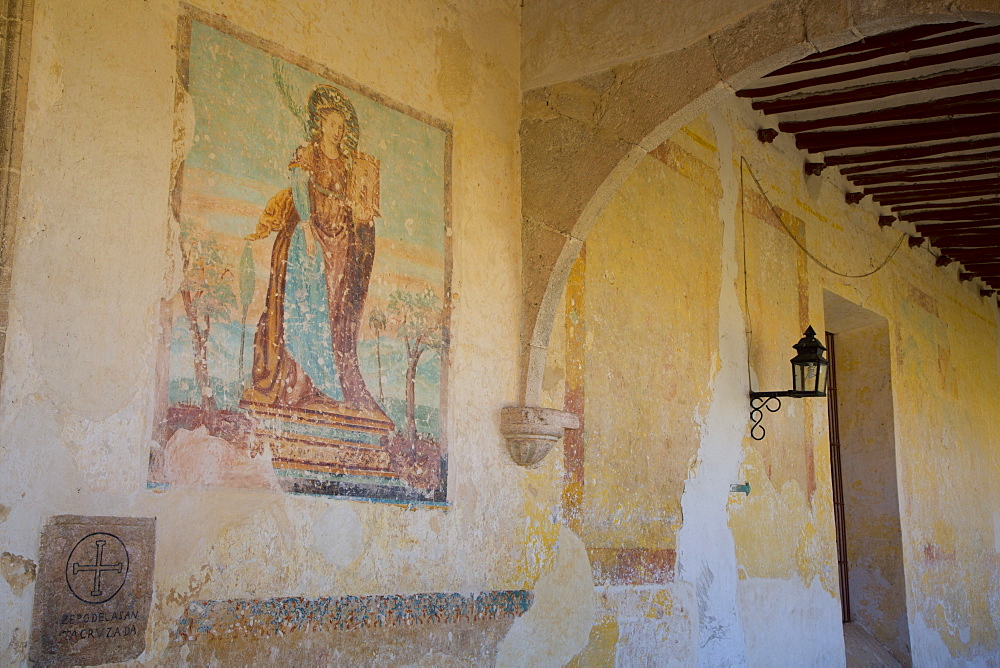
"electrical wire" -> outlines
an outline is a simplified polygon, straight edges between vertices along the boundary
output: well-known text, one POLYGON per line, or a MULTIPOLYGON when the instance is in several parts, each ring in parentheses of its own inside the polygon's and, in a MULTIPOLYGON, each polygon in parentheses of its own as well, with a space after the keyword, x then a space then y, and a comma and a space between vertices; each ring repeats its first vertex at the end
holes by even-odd
MULTIPOLYGON (((772 213, 788 235, 802 251, 806 254, 808 258, 827 271, 843 278, 865 278, 875 274, 887 265, 898 251, 908 236, 904 232, 893 249, 880 264, 868 272, 859 274, 850 274, 838 271, 825 263, 808 250, 793 233, 783 220, 754 173, 752 168, 744 156, 741 156, 741 212, 745 207, 742 190, 743 172, 744 165, 767 203, 772 213)), ((745 240, 744 242, 744 256, 745 254, 745 240)))
POLYGON ((747 351, 748 355, 747 362, 748 386, 753 388, 749 355, 752 349, 753 333, 752 317, 749 306, 748 297, 748 290, 746 248, 745 196, 744 171, 748 172, 767 203, 772 213, 786 233, 805 254, 808 258, 827 271, 843 278, 865 278, 873 275, 886 266, 892 259, 909 235, 903 233, 894 247, 887 257, 872 270, 861 274, 848 274, 834 269, 819 259, 804 246, 782 219, 779 213, 754 173, 751 166, 745 156, 740 155, 740 205, 742 240, 744 304, 744 309, 747 319, 747 351))
POLYGON ((752 390, 753 386, 751 374, 750 355, 752 348, 753 325, 748 300, 748 290, 746 250, 746 236, 745 213, 744 172, 743 167, 744 159, 741 155, 740 182, 740 205, 743 266, 744 310, 747 320, 747 363, 748 387, 752 390))

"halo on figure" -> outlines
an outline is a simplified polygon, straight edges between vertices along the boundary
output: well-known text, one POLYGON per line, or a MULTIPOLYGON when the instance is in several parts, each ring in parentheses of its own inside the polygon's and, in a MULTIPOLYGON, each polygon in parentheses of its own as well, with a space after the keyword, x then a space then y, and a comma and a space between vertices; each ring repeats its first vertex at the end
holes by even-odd
POLYGON ((321 132, 320 125, 322 119, 328 112, 335 111, 342 115, 345 121, 345 128, 344 135, 340 143, 341 154, 352 160, 357 150, 360 130, 357 114, 352 103, 343 92, 332 86, 325 84, 320 84, 315 87, 309 97, 308 104, 308 111, 309 115, 308 126, 312 140, 318 139, 321 132))
POLYGON ((330 111, 337 111, 345 118, 345 132, 339 147, 343 156, 347 158, 350 166, 357 151, 360 133, 359 120, 355 109, 351 101, 342 91, 328 84, 320 84, 315 87, 309 96, 306 109, 298 103, 285 74, 284 65, 277 57, 271 57, 272 77, 280 97, 288 110, 302 123, 307 140, 314 141, 319 137, 321 118, 330 111))

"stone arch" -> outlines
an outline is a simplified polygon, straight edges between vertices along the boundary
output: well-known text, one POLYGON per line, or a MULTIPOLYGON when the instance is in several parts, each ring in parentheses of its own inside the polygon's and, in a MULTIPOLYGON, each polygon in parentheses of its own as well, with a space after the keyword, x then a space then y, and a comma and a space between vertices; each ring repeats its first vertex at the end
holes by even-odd
POLYGON ((520 401, 522 406, 538 406, 549 338, 571 267, 603 208, 644 156, 713 104, 765 74, 816 51, 827 50, 868 36, 921 24, 962 20, 988 24, 1000 23, 1000 3, 983 0, 850 0, 841 4, 803 0, 777 0, 679 51, 617 65, 606 71, 528 91, 524 95, 521 128, 522 162, 522 252, 523 260, 520 401))

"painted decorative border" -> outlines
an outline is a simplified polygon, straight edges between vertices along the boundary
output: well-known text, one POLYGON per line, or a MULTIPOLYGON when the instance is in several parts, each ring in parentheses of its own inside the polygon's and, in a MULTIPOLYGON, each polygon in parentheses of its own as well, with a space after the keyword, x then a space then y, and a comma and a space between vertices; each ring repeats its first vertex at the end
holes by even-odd
POLYGON ((214 639, 252 636, 256 637, 278 635, 295 631, 335 631, 469 621, 487 621, 520 617, 529 609, 533 600, 532 592, 525 590, 501 590, 469 595, 454 593, 431 593, 400 595, 354 596, 317 598, 291 597, 249 600, 198 601, 189 603, 172 636, 174 642, 194 641, 207 637, 214 639))

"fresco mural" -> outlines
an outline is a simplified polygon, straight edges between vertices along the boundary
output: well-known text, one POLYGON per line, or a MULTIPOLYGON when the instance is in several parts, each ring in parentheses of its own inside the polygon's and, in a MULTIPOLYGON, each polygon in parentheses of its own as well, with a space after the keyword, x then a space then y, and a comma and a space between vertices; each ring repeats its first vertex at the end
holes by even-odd
POLYGON ((450 282, 449 218, 451 134, 449 126, 409 109, 282 48, 246 34, 219 18, 188 7, 182 14, 179 39, 177 136, 188 143, 175 171, 170 194, 181 268, 177 293, 164 304, 156 440, 150 463, 150 485, 190 484, 252 487, 395 502, 443 504, 447 501, 447 451, 444 437, 450 282))

